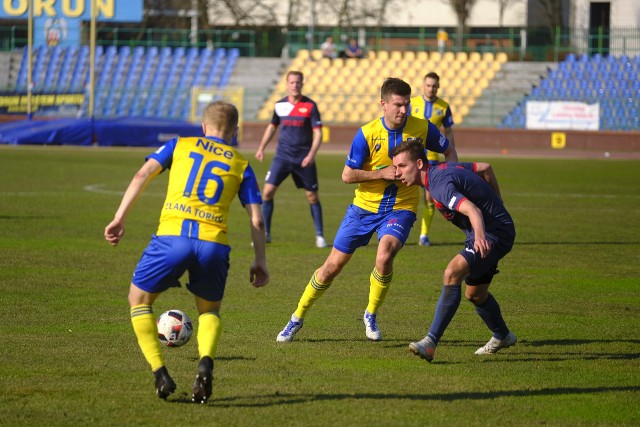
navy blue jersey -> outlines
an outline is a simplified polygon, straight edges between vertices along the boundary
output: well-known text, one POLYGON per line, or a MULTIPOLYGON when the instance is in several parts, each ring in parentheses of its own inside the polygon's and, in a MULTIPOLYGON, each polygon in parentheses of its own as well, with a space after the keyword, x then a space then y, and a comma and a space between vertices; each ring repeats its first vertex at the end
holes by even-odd
POLYGON ((461 202, 468 199, 482 212, 486 233, 506 232, 510 235, 514 233, 514 225, 513 220, 500 199, 489 185, 479 176, 475 172, 475 163, 460 163, 450 162, 428 167, 427 176, 427 182, 423 183, 430 192, 435 205, 445 218, 464 231, 468 238, 473 238, 474 233, 469 218, 458 211, 461 202))
POLYGON ((309 153, 313 140, 313 129, 322 128, 321 116, 315 102, 306 96, 303 96, 297 103, 293 104, 285 97, 276 103, 273 116, 271 122, 272 125, 280 127, 276 155, 287 160, 298 163, 309 153))

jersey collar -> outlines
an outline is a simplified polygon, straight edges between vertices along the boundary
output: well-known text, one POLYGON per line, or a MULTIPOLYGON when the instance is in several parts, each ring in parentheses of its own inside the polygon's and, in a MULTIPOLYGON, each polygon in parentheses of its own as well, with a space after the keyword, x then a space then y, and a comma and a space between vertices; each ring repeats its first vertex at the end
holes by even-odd
POLYGON ((403 123, 399 128, 395 129, 391 129, 387 127, 384 116, 381 117, 381 121, 383 126, 387 131, 392 132, 402 132, 407 122, 407 120, 409 116, 407 115, 403 123))
POLYGON ((221 143, 227 145, 229 145, 229 143, 224 140, 224 139, 212 136, 206 136, 204 137, 215 142, 221 143))
POLYGON ((422 184, 424 188, 429 189, 429 180, 428 176, 429 170, 431 166, 428 162, 427 165, 424 176, 424 179, 422 180, 422 184))

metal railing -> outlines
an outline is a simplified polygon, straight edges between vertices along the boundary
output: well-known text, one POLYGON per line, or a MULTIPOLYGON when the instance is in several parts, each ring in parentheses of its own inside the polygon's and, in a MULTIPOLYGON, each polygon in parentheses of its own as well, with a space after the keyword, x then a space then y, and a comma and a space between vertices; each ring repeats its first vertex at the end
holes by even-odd
MULTIPOLYGON (((193 43, 190 29, 178 29, 102 27, 97 30, 98 45, 130 46, 211 47, 240 48, 242 56, 276 57, 284 51, 290 57, 294 57, 300 49, 318 49, 327 36, 332 36, 339 48, 344 48, 349 38, 357 38, 366 50, 437 51, 436 29, 417 28, 413 31, 405 29, 397 30, 392 28, 380 30, 365 29, 355 30, 343 30, 339 28, 317 28, 311 34, 307 28, 296 28, 283 32, 280 27, 254 29, 250 28, 199 30, 193 43)), ((533 27, 525 28, 510 27, 490 30, 475 29, 472 33, 463 34, 460 41, 453 28, 448 28, 448 39, 444 49, 455 52, 506 52, 511 60, 526 61, 560 61, 569 53, 580 54, 624 55, 631 56, 640 55, 640 28, 582 28, 574 29, 558 27, 554 29, 533 27)), ((0 26, 0 50, 11 50, 24 47, 27 43, 27 25, 21 26, 0 26)), ((88 44, 88 28, 83 27, 78 44, 88 44)))
MULTIPOLYGON (((624 55, 631 56, 640 55, 640 28, 578 29, 569 29, 557 27, 553 30, 546 28, 505 28, 498 32, 477 32, 464 34, 460 41, 452 29, 445 46, 445 51, 462 52, 506 52, 511 60, 528 61, 560 61, 569 53, 579 54, 624 55)), ((318 49, 327 36, 332 36, 339 49, 344 49, 349 38, 357 38, 366 50, 432 51, 439 50, 435 31, 421 28, 413 32, 401 31, 374 31, 362 30, 358 32, 342 32, 336 29, 319 29, 310 34, 308 30, 289 31, 286 40, 289 56, 294 57, 300 49, 318 49)))
MULTIPOLYGON (((112 45, 116 46, 196 47, 223 48, 240 48, 241 55, 251 57, 256 56, 256 34, 254 30, 247 29, 229 30, 204 30, 198 31, 195 43, 191 40, 191 30, 173 29, 100 27, 96 31, 96 41, 97 45, 107 46, 112 45)), ((28 43, 26 26, 18 26, 4 27, 0 26, 0 50, 12 50, 26 46, 28 43)), ((89 29, 84 27, 80 34, 79 45, 89 44, 89 29)))

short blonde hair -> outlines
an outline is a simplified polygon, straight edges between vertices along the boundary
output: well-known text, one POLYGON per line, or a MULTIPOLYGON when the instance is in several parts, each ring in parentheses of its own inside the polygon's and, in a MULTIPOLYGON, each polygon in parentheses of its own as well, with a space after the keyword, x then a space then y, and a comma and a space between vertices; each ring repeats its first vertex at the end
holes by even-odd
POLYGON ((210 103, 204 110, 202 120, 206 125, 216 129, 225 135, 225 140, 230 140, 238 125, 239 119, 239 113, 235 105, 227 102, 218 100, 210 103))

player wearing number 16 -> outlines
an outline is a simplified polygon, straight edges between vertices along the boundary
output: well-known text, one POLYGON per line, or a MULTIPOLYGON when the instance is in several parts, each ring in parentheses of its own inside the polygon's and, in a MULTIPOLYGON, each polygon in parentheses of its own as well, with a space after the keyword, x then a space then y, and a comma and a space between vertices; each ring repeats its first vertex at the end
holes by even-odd
POLYGON ((229 144, 237 133, 238 111, 235 106, 218 100, 205 108, 202 123, 204 137, 173 138, 146 158, 146 162, 135 175, 125 193, 113 220, 104 228, 105 239, 112 245, 117 245, 125 233, 125 222, 135 202, 151 180, 165 170, 170 169, 167 193, 161 214, 159 227, 138 263, 129 290, 129 300, 132 325, 140 347, 155 376, 156 395, 166 399, 177 387, 169 375, 163 359, 152 305, 161 292, 175 284, 185 271, 189 272, 188 290, 194 294, 198 311, 197 336, 199 360, 196 378, 192 391, 192 401, 205 403, 212 393, 213 362, 222 328, 219 312, 228 274, 230 249, 227 237, 227 223, 230 204, 237 195, 248 213, 255 257, 249 271, 250 280, 256 288, 266 285, 269 279, 265 254, 265 233, 261 210, 261 196, 256 177, 247 160, 229 144))

